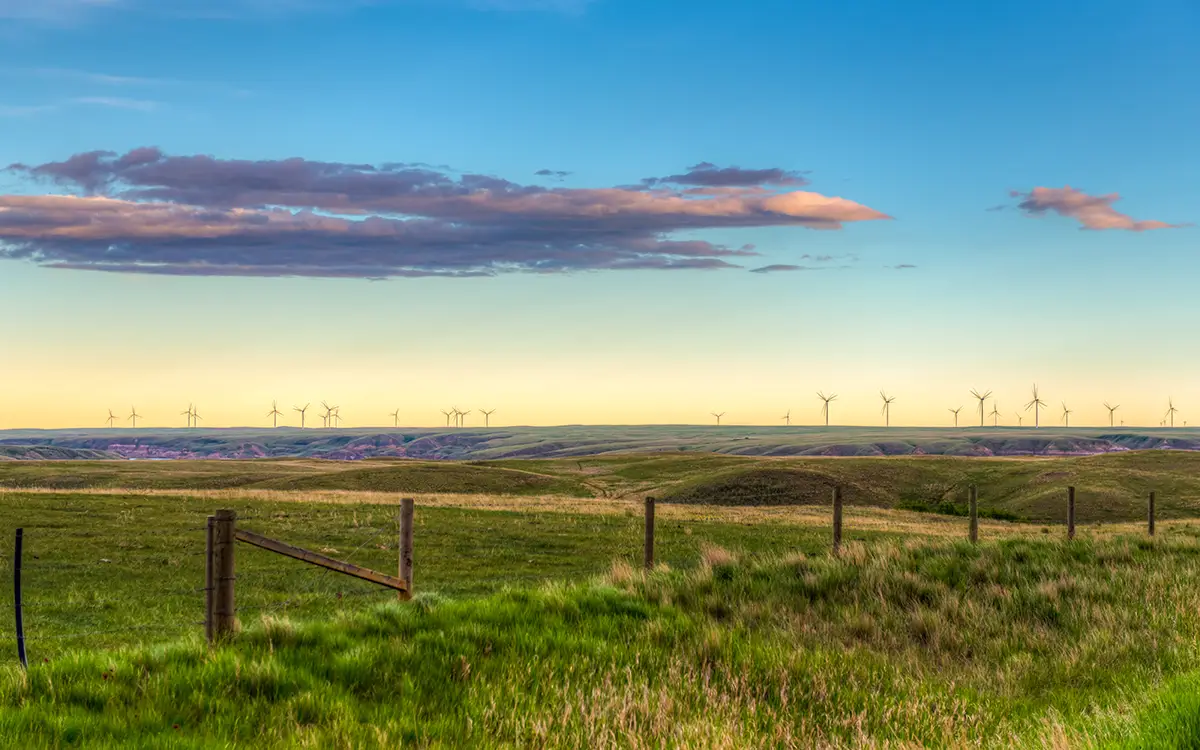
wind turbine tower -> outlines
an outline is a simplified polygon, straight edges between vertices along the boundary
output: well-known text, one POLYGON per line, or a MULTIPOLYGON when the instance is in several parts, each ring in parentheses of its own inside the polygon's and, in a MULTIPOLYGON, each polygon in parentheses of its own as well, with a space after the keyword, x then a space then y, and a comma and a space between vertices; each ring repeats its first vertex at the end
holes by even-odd
POLYGON ((273 401, 272 410, 266 414, 273 418, 273 429, 278 427, 277 420, 278 422, 278 417, 283 414, 278 410, 277 405, 277 401, 273 401))
POLYGON ((134 429, 137 425, 137 419, 141 417, 136 411, 136 407, 131 407, 131 413, 128 418, 131 422, 134 429))
POLYGON ((398 409, 388 415, 392 416, 394 421, 394 427, 398 427, 398 409))
POLYGON ((298 412, 301 416, 301 429, 305 428, 305 415, 307 410, 311 404, 306 404, 303 408, 296 406, 293 407, 294 411, 298 412))
POLYGON ((117 418, 110 408, 108 411, 107 426, 112 429, 114 423, 117 418))
POLYGON ((981 393, 974 389, 970 390, 970 394, 979 401, 980 427, 984 427, 985 413, 985 401, 993 395, 991 390, 981 393))
POLYGON ((722 412, 720 413, 711 413, 711 415, 715 417, 717 426, 719 426, 721 418, 725 415, 726 412, 722 412))
POLYGON ((1120 408, 1119 404, 1115 406, 1110 405, 1108 402, 1104 402, 1104 407, 1109 411, 1110 417, 1110 428, 1114 427, 1115 415, 1115 411, 1120 408))
POLYGON ((998 407, 998 402, 994 402, 993 410, 988 415, 993 416, 994 420, 994 427, 998 427, 998 421, 1000 414, 998 407))
POLYGON ((880 394, 883 404, 881 412, 885 417, 885 427, 890 426, 890 406, 896 398, 887 396, 885 392, 881 390, 880 394))
POLYGON ((957 429, 958 425, 958 419, 960 411, 964 407, 960 406, 960 407, 953 409, 948 409, 954 416, 954 424, 957 429))
POLYGON ((1067 408, 1065 402, 1062 402, 1062 419, 1066 427, 1069 427, 1069 417, 1072 411, 1067 408))
POLYGON ((1035 415, 1035 429, 1039 428, 1040 424, 1039 417, 1040 408, 1045 408, 1046 404, 1039 399, 1038 388, 1034 383, 1032 391, 1032 400, 1026 405, 1025 410, 1028 411, 1032 408, 1035 415))
POLYGON ((789 409, 781 419, 785 422, 785 426, 790 426, 790 410, 789 409))
POLYGON ((825 421, 825 426, 829 427, 829 403, 837 398, 837 394, 833 394, 829 396, 824 395, 822 391, 817 391, 818 398, 823 401, 822 411, 825 421))
POLYGON ((1174 426, 1174 416, 1178 411, 1173 405, 1173 399, 1169 399, 1169 407, 1167 411, 1165 416, 1165 420, 1169 420, 1169 425, 1172 429, 1174 426))
POLYGON ((495 409, 490 410, 486 410, 480 409, 480 413, 484 415, 485 419, 485 428, 490 426, 490 414, 494 413, 495 409))

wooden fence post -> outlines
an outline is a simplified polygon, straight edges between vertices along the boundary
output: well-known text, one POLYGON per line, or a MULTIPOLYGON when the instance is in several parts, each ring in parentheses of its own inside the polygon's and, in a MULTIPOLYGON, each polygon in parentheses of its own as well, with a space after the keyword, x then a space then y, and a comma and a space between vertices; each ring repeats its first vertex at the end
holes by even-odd
POLYGON ((215 534, 213 554, 215 593, 213 612, 213 623, 214 639, 221 640, 231 635, 235 628, 235 541, 236 512, 229 510, 218 510, 215 516, 215 534))
POLYGON ((215 558, 214 553, 216 526, 215 516, 208 516, 206 524, 206 560, 205 583, 205 637, 207 642, 211 644, 214 638, 215 568, 215 558))
POLYGON ((1149 492, 1148 505, 1148 532, 1149 536, 1155 536, 1155 505, 1156 495, 1154 491, 1149 492))
POLYGON ((976 485, 971 485, 969 492, 969 541, 973 544, 977 543, 978 539, 978 519, 977 496, 977 489, 976 485))
POLYGON ((842 514, 843 508, 841 487, 838 486, 833 489, 832 495, 833 507, 833 541, 832 550, 835 555, 840 552, 842 533, 842 514))
POLYGON ((15 623, 18 657, 22 667, 27 669, 27 658, 23 622, 22 579, 23 528, 17 528, 15 533, 14 562, 13 568, 14 572, 14 599, 15 623))
POLYGON ((1068 540, 1073 540, 1075 537, 1075 512, 1076 488, 1073 486, 1068 486, 1068 516, 1067 520, 1068 528, 1068 540))
POLYGON ((655 505, 655 499, 652 497, 645 497, 644 549, 644 568, 647 570, 652 570, 654 565, 655 505))
POLYGON ((413 574, 413 538, 414 502, 413 498, 403 498, 401 508, 399 550, 399 566, 398 577, 407 582, 410 596, 413 588, 412 578, 413 574))

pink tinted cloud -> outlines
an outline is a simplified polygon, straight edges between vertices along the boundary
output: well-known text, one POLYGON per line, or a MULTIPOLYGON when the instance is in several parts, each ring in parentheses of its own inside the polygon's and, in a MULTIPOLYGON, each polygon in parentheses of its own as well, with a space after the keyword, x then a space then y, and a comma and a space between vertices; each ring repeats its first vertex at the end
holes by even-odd
MULTIPOLYGON (((675 232, 742 227, 793 226, 815 229, 841 229, 848 223, 889 219, 886 214, 851 200, 779 187, 781 170, 738 170, 737 180, 760 174, 765 184, 711 186, 696 194, 690 187, 570 188, 523 185, 487 175, 453 173, 423 164, 345 164, 294 159, 259 161, 218 159, 208 156, 169 156, 154 148, 139 148, 122 155, 99 150, 40 165, 11 165, 12 172, 75 190, 76 195, 0 196, 0 255, 50 265, 107 270, 218 274, 223 267, 233 275, 277 275, 290 266, 305 274, 353 275, 355 266, 367 277, 418 275, 489 275, 514 271, 555 272, 579 270, 737 268, 726 259, 756 255, 751 246, 733 247, 698 239, 679 240, 675 232)), ((724 180, 734 179, 717 167, 702 165, 724 180)))
POLYGON ((1112 207, 1121 197, 1116 193, 1094 196, 1068 186, 1060 188, 1036 187, 1028 193, 1010 191, 1010 196, 1023 198, 1017 207, 1032 215, 1043 214, 1050 211, 1075 219, 1081 224, 1081 229, 1094 230, 1118 229, 1138 232, 1148 230, 1180 227, 1184 225, 1152 220, 1136 220, 1112 207))

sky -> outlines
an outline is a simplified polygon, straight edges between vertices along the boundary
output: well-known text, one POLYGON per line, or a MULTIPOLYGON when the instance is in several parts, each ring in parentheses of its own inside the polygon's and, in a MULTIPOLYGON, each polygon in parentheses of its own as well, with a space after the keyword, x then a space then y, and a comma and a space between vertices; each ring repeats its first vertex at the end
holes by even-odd
POLYGON ((292 407, 326 400, 341 407, 345 425, 443 425, 443 409, 495 409, 493 425, 679 423, 769 424, 821 422, 819 392, 833 394, 832 423, 882 424, 880 390, 893 397, 892 425, 950 425, 978 408, 969 390, 991 391, 1001 424, 1029 423, 1032 384, 1048 404, 1042 422, 1107 425, 1106 400, 1128 425, 1159 425, 1172 398, 1178 424, 1200 413, 1200 349, 1193 343, 1200 314, 1200 140, 1200 7, 1189 0, 976 3, 638 2, 627 0, 0 0, 0 428, 97 426, 136 407, 140 425, 183 425, 182 411, 194 403, 206 427, 265 424, 273 400, 294 424, 292 407))

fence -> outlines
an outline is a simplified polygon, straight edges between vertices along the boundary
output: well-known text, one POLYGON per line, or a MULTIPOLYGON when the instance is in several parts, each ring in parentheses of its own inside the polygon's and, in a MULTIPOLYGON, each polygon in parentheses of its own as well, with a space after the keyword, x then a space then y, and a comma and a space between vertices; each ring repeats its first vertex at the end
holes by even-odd
MULTIPOLYGON (((346 596, 386 593, 408 599, 413 589, 414 500, 402 499, 398 516, 387 516, 398 523, 373 526, 369 519, 358 545, 344 559, 301 547, 238 526, 239 520, 251 526, 268 518, 249 512, 240 517, 231 510, 222 510, 208 518, 204 526, 181 529, 191 538, 204 540, 203 550, 174 550, 164 559, 162 551, 132 539, 98 539, 92 533, 55 534, 60 545, 72 546, 90 544, 101 550, 126 553, 112 574, 130 573, 147 565, 173 565, 181 569, 181 578, 203 575, 204 586, 174 586, 145 592, 174 616, 170 622, 142 622, 137 619, 138 602, 108 601, 75 585, 85 568, 112 565, 115 560, 101 557, 98 563, 68 562, 44 559, 44 550, 31 552, 27 530, 17 528, 13 560, 13 602, 16 648, 21 664, 26 664, 29 614, 63 611, 117 610, 112 628, 103 628, 86 616, 79 617, 79 632, 54 632, 37 638, 63 640, 135 632, 158 636, 178 635, 202 625, 209 642, 223 639, 235 630, 238 613, 286 611, 293 602, 318 590, 333 572, 362 583, 358 591, 345 592, 345 586, 325 590, 340 602, 346 596), (282 585, 264 585, 266 565, 253 565, 239 592, 249 595, 249 604, 240 605, 234 594, 238 579, 236 548, 239 544, 267 551, 321 569, 318 579, 300 587, 294 570, 285 574, 282 585), (390 530, 395 534, 397 576, 391 576, 349 561, 390 530), (39 574, 37 593, 31 600, 23 578, 32 571, 39 574), (273 594, 284 592, 282 601, 263 601, 261 587, 273 594), (195 620, 197 610, 205 613, 202 623, 195 620)), ((656 566, 655 498, 647 497, 644 502, 643 565, 647 570, 656 566)), ((840 554, 843 535, 843 492, 841 486, 832 488, 831 553, 840 554)), ((966 537, 972 543, 979 542, 978 488, 969 486, 966 537)), ((1072 486, 1066 490, 1066 538, 1071 541, 1076 535, 1076 489, 1072 486)), ((1156 493, 1150 492, 1147 498, 1146 530, 1152 537, 1155 533, 1156 493)))

